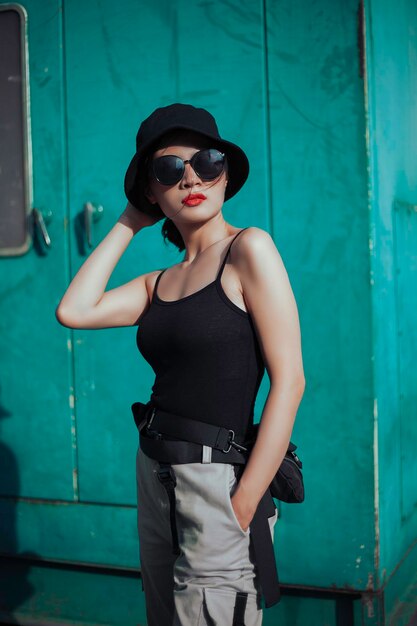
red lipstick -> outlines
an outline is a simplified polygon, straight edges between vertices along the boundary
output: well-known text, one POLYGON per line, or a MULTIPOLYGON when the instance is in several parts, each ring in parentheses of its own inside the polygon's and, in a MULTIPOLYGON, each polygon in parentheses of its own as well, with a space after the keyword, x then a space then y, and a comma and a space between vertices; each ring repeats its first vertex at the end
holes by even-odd
POLYGON ((188 206, 196 206, 206 199, 206 195, 199 193, 197 194, 190 194, 185 198, 182 201, 182 203, 187 205, 188 206))

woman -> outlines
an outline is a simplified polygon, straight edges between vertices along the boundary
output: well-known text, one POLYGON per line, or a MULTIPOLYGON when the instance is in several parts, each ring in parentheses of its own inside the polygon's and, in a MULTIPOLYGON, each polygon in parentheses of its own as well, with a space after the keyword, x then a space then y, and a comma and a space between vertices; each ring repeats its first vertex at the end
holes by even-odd
MULTIPOLYGON (((149 405, 156 408, 152 417, 172 416, 169 426, 177 429, 181 416, 202 427, 207 423, 234 433, 241 443, 250 432, 256 395, 266 366, 271 385, 262 414, 257 440, 238 480, 235 473, 236 464, 221 450, 202 444, 200 457, 192 462, 171 463, 175 484, 175 516, 171 510, 172 501, 160 475, 160 460, 145 453, 142 446, 170 444, 173 449, 184 442, 164 434, 153 441, 148 417, 137 455, 138 523, 142 577, 149 626, 201 626, 207 624, 259 626, 262 622, 260 598, 268 583, 260 574, 262 568, 256 545, 258 512, 269 485, 285 455, 305 385, 297 307, 283 262, 269 233, 257 227, 238 228, 225 221, 222 212, 223 203, 238 192, 248 177, 249 167, 245 153, 237 145, 220 138, 215 120, 206 110, 189 105, 175 104, 155 110, 140 126, 136 140, 136 151, 125 176, 125 191, 129 202, 113 228, 87 259, 70 284, 56 311, 61 324, 78 329, 138 325, 137 345, 144 358, 151 364, 156 374, 149 405), (165 269, 148 272, 115 289, 104 291, 112 272, 135 233, 164 217, 163 235, 185 253, 183 261, 165 269), (177 541, 178 551, 171 549, 177 541)), ((268 515, 271 535, 278 514, 273 503, 268 515)), ((230 454, 239 454, 238 445, 230 454)))

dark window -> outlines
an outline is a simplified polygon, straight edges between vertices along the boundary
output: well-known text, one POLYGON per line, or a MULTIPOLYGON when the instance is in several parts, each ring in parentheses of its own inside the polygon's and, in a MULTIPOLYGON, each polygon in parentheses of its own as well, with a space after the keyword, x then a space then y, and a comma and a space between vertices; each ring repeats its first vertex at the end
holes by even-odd
POLYGON ((28 249, 29 240, 27 215, 30 209, 30 182, 31 178, 29 151, 30 134, 28 124, 27 58, 26 47, 26 14, 19 6, 13 7, 9 5, 3 9, 0 5, 0 256, 10 256, 22 254, 28 249))

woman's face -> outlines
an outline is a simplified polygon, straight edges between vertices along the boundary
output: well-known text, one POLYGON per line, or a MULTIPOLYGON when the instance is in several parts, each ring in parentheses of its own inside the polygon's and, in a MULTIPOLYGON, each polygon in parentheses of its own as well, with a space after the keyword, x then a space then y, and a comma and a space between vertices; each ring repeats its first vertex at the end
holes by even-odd
MULTIPOLYGON (((149 181, 147 197, 153 203, 157 203, 165 215, 175 221, 198 221, 208 219, 220 211, 224 202, 224 198, 227 181, 227 175, 225 171, 216 179, 208 181, 202 180, 193 169, 190 163, 186 163, 183 177, 178 183, 168 186, 160 183, 152 177, 149 181), (201 202, 196 198, 188 198, 192 194, 198 194, 202 196, 201 202)), ((175 155, 184 160, 188 160, 201 149, 214 147, 209 139, 195 133, 183 131, 173 138, 167 138, 151 156, 151 160, 164 155, 175 155)))

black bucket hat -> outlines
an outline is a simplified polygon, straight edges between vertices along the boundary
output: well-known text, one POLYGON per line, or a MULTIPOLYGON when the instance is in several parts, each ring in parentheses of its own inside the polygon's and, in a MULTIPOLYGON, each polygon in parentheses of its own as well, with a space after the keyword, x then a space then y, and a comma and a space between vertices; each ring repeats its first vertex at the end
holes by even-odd
POLYGON ((239 146, 220 137, 215 119, 207 110, 186 104, 176 103, 155 110, 152 114, 141 123, 136 138, 136 151, 126 171, 124 182, 124 188, 126 196, 131 204, 149 215, 165 217, 158 204, 150 204, 145 195, 146 178, 145 171, 145 160, 150 151, 165 134, 176 129, 191 130, 213 140, 213 147, 217 148, 226 154, 228 165, 228 183, 225 193, 225 200, 229 199, 239 191, 247 179, 249 172, 249 164, 246 154, 239 146))

